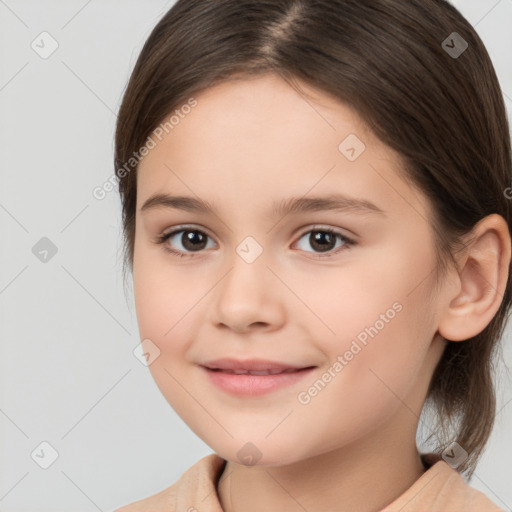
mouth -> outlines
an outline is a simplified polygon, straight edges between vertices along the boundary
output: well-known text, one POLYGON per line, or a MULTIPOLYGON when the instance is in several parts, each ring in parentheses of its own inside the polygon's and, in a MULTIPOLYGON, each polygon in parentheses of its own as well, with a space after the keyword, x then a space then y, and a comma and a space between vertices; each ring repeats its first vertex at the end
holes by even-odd
POLYGON ((275 368, 252 370, 244 368, 211 368, 207 366, 199 365, 206 374, 209 381, 221 390, 235 396, 257 396, 270 393, 286 387, 292 386, 300 381, 313 372, 316 366, 301 367, 295 368, 275 368))
POLYGON ((291 364, 284 362, 276 361, 265 359, 255 359, 257 358, 241 360, 233 358, 222 358, 201 363, 201 365, 209 369, 214 370, 229 371, 245 373, 248 372, 267 372, 273 374, 280 373, 286 371, 295 371, 310 367, 310 366, 298 364, 291 364))
POLYGON ((310 367, 300 368, 290 368, 282 370, 278 369, 260 370, 232 369, 225 369, 213 368, 205 367, 209 370, 216 372, 220 372, 228 374, 243 375, 256 375, 260 376, 267 375, 277 375, 285 373, 294 373, 309 369, 314 367, 310 367))

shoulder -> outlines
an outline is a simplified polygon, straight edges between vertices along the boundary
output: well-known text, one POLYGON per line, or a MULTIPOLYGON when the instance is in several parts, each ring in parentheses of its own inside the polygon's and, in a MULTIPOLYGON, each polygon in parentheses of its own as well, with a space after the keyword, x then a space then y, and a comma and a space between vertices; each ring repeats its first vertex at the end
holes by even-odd
POLYGON ((440 485, 439 494, 438 498, 446 507, 451 506, 455 509, 459 507, 470 512, 505 512, 485 494, 469 485, 465 478, 441 457, 431 454, 431 460, 433 461, 432 474, 436 476, 440 485))
POLYGON ((174 512, 178 510, 194 510, 193 504, 200 503, 204 506, 211 503, 216 509, 219 505, 216 485, 225 465, 226 461, 214 453, 201 459, 185 471, 179 479, 169 487, 155 494, 117 509, 112 512, 174 512), (186 503, 189 507, 182 508, 186 503))
POLYGON ((430 466, 424 474, 403 494, 381 512, 418 512, 427 510, 449 512, 506 512, 492 501, 482 492, 470 486, 459 472, 438 455, 432 454, 423 454, 422 458, 430 466))

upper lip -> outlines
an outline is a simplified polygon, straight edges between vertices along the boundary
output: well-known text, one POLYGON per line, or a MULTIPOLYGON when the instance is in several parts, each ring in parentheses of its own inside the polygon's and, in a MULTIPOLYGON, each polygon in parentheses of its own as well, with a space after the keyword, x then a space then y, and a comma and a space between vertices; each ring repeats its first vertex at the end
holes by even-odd
POLYGON ((201 365, 211 369, 232 370, 252 370, 256 371, 273 370, 299 369, 311 367, 313 365, 306 366, 300 365, 296 365, 269 360, 259 359, 238 360, 233 358, 224 358, 210 361, 201 364, 201 365))

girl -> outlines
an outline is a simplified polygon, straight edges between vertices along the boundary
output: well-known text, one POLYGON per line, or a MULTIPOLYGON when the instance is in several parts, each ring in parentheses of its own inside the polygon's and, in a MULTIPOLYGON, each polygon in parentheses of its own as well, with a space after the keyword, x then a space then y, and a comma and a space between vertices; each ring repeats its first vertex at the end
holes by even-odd
POLYGON ((462 478, 471 475, 494 425, 495 399, 491 369, 511 301, 510 188, 512 169, 509 129, 497 76, 481 40, 459 11, 443 0, 178 0, 152 31, 138 59, 124 95, 117 123, 115 163, 123 209, 126 265, 133 274, 136 307, 143 352, 160 390, 179 415, 215 452, 197 462, 170 488, 118 511, 272 512, 277 511, 492 511, 503 510, 462 478), (420 454, 415 440, 420 426, 427 429, 431 450, 420 454))

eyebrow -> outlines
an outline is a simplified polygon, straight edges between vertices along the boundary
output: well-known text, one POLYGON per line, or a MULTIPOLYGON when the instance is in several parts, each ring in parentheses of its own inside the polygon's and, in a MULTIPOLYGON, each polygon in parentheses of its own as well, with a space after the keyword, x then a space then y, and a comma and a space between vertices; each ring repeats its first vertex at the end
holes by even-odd
MULTIPOLYGON (((332 194, 327 196, 311 197, 292 197, 286 200, 272 204, 271 216, 276 217, 283 217, 291 213, 299 213, 334 210, 335 211, 348 211, 356 213, 375 213, 381 215, 386 215, 384 211, 376 205, 365 199, 359 199, 338 194, 332 194)), ((166 194, 155 194, 145 201, 140 210, 143 213, 156 208, 170 208, 178 210, 216 215, 216 209, 214 205, 207 201, 185 196, 173 196, 166 194)))
MULTIPOLYGON (((321 211, 347 211, 357 213, 372 213, 386 216, 385 212, 380 208, 368 200, 349 197, 338 194, 332 194, 327 196, 309 197, 292 197, 272 205, 271 215, 274 217, 283 217, 292 213, 299 213, 321 211)), ((159 193, 152 196, 146 200, 140 209, 141 213, 158 208, 168 208, 200 213, 216 215, 216 207, 211 203, 207 201, 191 197, 183 196, 174 196, 159 193)))

